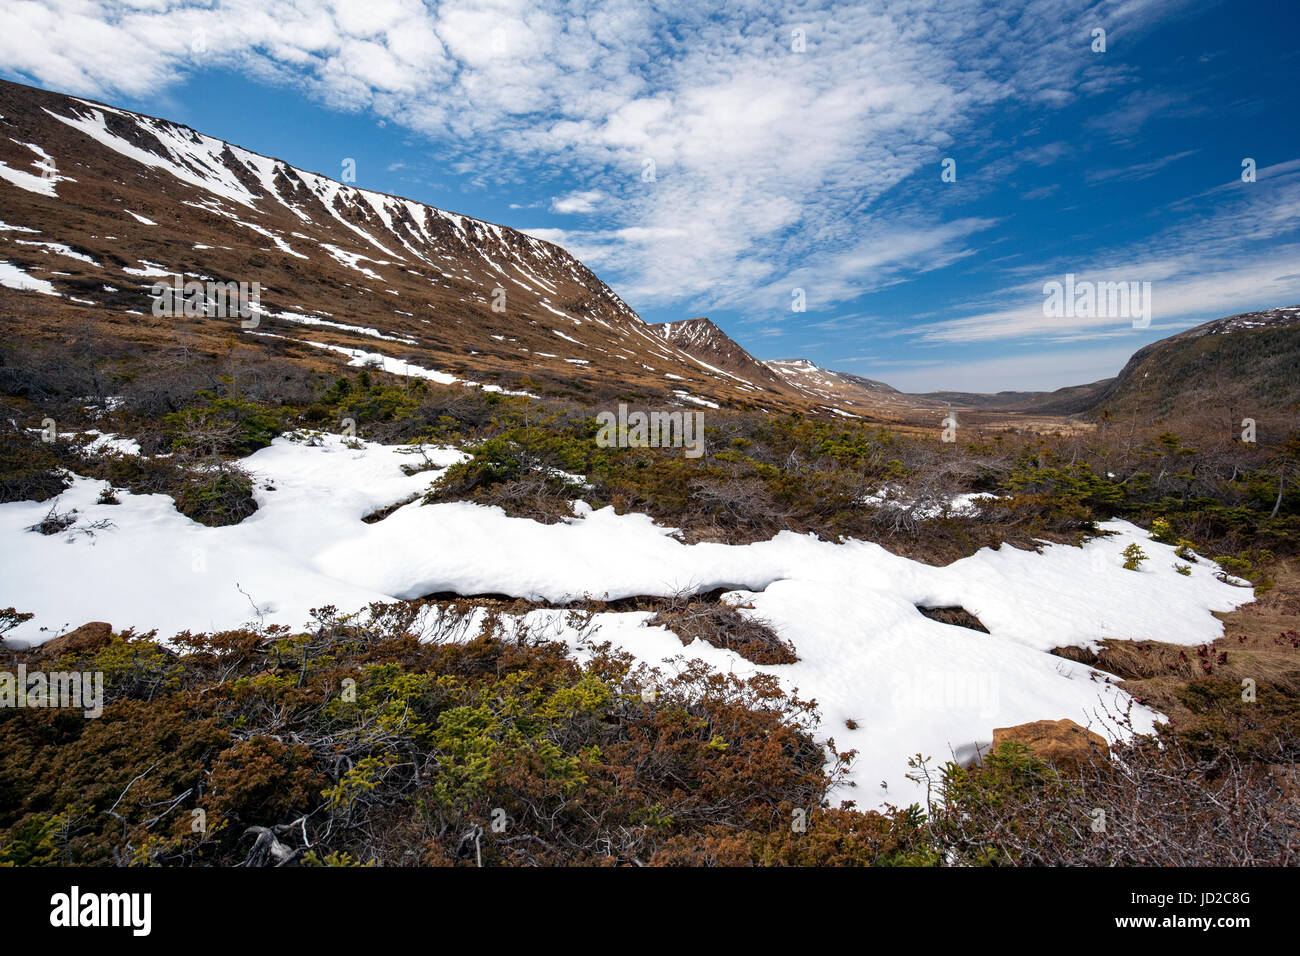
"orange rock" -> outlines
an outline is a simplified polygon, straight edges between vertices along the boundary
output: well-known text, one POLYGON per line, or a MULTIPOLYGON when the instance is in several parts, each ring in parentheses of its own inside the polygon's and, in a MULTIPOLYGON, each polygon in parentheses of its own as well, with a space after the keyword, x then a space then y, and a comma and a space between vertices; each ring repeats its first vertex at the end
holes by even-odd
POLYGON ((73 654, 82 656, 92 654, 108 644, 112 637, 112 626, 106 622, 90 622, 67 633, 52 639, 36 648, 36 655, 39 659, 51 660, 65 654, 73 654))
POLYGON ((993 744, 995 748, 1005 742, 1017 742, 1026 746, 1035 756, 1063 770, 1075 770, 1089 763, 1100 763, 1102 759, 1109 757, 1109 747, 1104 738, 1069 719, 1042 720, 1006 728, 996 728, 993 732, 993 744))

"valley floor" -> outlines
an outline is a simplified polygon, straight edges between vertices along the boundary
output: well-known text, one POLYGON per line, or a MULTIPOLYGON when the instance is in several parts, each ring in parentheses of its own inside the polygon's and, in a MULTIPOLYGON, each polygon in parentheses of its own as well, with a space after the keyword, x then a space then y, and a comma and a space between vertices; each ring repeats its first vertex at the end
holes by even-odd
MULTIPOLYGON (((1113 738, 1126 711, 1135 731, 1150 731, 1159 713, 1135 701, 1103 670, 1050 653, 1059 646, 1095 647, 1100 640, 1205 645, 1224 633, 1215 615, 1250 602, 1253 592, 1215 577, 1219 567, 1204 558, 1186 564, 1139 527, 1121 520, 1103 522, 1103 534, 1080 547, 1046 544, 1037 552, 1002 545, 938 568, 895 555, 878 545, 851 540, 839 545, 788 532, 749 545, 685 544, 646 516, 576 505, 574 517, 550 525, 507 515, 498 508, 464 502, 423 504, 419 496, 444 469, 466 457, 457 450, 431 446, 388 446, 319 433, 286 434, 242 462, 254 478, 258 511, 235 526, 205 527, 178 513, 169 497, 118 493, 120 504, 100 503, 107 482, 80 477, 52 504, 56 512, 76 519, 56 535, 30 531, 51 513, 51 501, 0 504, 0 603, 36 615, 7 635, 10 642, 38 643, 90 620, 110 620, 115 630, 155 631, 163 641, 182 631, 223 631, 251 624, 304 627, 311 609, 333 604, 346 613, 377 601, 417 600, 441 594, 510 596, 549 604, 511 618, 514 626, 565 644, 580 658, 603 641, 670 676, 696 658, 727 674, 773 674, 785 690, 819 703, 819 737, 856 754, 847 783, 832 796, 866 808, 925 800, 921 785, 907 777, 914 754, 965 761, 990 745, 993 728, 1068 717, 1113 738), (741 615, 764 623, 795 648, 797 662, 762 665, 698 639, 687 646, 646 611, 602 610, 606 601, 718 591, 741 615), (931 620, 921 608, 964 607, 989 633, 931 620), (1125 568, 1124 549, 1136 544, 1149 557, 1136 570, 1125 568), (597 608, 593 615, 573 615, 565 605, 597 608)), ((435 632, 438 605, 429 603, 423 621, 435 632)))

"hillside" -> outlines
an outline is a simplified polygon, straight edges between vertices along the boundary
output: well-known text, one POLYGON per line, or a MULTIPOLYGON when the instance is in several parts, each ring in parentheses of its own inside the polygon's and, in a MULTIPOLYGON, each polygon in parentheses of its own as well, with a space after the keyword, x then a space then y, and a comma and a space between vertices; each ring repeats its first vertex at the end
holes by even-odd
POLYGON ((1300 305, 1235 315, 1211 321, 1143 347, 1132 356, 1116 378, 1106 385, 1081 411, 1093 418, 1105 410, 1115 414, 1141 412, 1154 416, 1187 414, 1210 404, 1219 409, 1278 413, 1295 425, 1300 407, 1300 305))
POLYGON ((896 415, 912 408, 915 404, 900 392, 887 384, 847 373, 825 369, 805 359, 787 359, 783 360, 769 360, 765 364, 775 372, 791 387, 808 396, 824 409, 859 415, 880 416, 896 415))
MULTIPOLYGON (((753 387, 692 357, 657 335, 596 275, 563 249, 510 228, 342 183, 176 124, 90 101, 0 81, 0 315, 9 345, 28 340, 58 341, 74 326, 115 359, 215 357, 240 349, 325 369, 368 362, 411 376, 566 396, 605 392, 686 405, 752 404, 753 387), (154 315, 155 283, 182 281, 259 284, 261 311, 255 323, 214 315, 154 315)), ((764 404, 799 403, 798 397, 767 395, 764 404)))
POLYGON ((785 393, 789 391, 784 380, 764 363, 754 357, 708 318, 700 317, 676 322, 664 323, 650 327, 668 342, 695 357, 711 364, 720 370, 741 380, 741 387, 750 387, 777 393, 785 393))
POLYGON ((1016 411, 1025 413, 1071 415, 1087 410, 1094 404, 1098 396, 1115 380, 1106 379, 1083 385, 1068 386, 1049 392, 1029 392, 1007 391, 995 393, 974 393, 949 391, 929 392, 914 397, 943 405, 993 411, 1016 411))

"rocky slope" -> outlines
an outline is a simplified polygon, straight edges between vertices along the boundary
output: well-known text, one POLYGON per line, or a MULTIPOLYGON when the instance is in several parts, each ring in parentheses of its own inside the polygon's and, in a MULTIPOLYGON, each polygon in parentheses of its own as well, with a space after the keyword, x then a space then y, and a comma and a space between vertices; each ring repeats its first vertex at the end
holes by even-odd
POLYGON ((810 398, 824 409, 860 415, 875 416, 912 408, 915 403, 896 389, 884 383, 848 373, 824 369, 805 359, 771 360, 765 363, 791 387, 810 398))
POLYGON ((741 380, 744 386, 766 391, 782 393, 788 391, 785 381, 764 363, 755 358, 708 318, 701 317, 675 322, 664 323, 650 327, 666 341, 688 353, 741 380))
MULTIPOLYGON (((440 381, 462 380, 531 392, 595 396, 616 394, 681 404, 754 404, 754 387, 697 359, 660 337, 601 280, 563 249, 510 228, 345 184, 208 136, 187 127, 82 99, 0 81, 0 321, 10 344, 29 338, 63 339, 70 329, 87 329, 110 355, 218 354, 248 348, 324 368, 366 362, 440 381), (241 283, 259 289, 259 316, 156 314, 157 282, 241 283)), ((801 404, 797 395, 764 395, 763 406, 801 404)))

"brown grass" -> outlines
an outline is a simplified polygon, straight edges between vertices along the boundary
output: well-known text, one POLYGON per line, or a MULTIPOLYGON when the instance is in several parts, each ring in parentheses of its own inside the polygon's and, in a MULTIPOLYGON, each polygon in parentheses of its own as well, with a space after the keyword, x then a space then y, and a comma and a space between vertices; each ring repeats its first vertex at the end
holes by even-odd
POLYGON ((731 650, 755 664, 790 664, 799 660, 794 645, 779 636, 765 621, 742 614, 736 607, 716 600, 677 599, 648 620, 646 624, 663 626, 671 630, 685 646, 699 639, 719 648, 731 650))
POLYGON ((1154 641, 1105 640, 1098 651, 1074 647, 1053 649, 1058 656, 1085 662, 1123 678, 1122 687, 1130 694, 1164 712, 1177 725, 1185 710, 1179 699, 1179 692, 1193 681, 1210 677, 1237 685, 1248 678, 1288 695, 1300 695, 1300 590, 1300 561, 1294 559, 1279 563, 1273 570, 1275 585, 1261 595, 1257 601, 1230 612, 1215 614, 1224 623, 1225 635, 1211 643, 1194 647, 1154 641))

